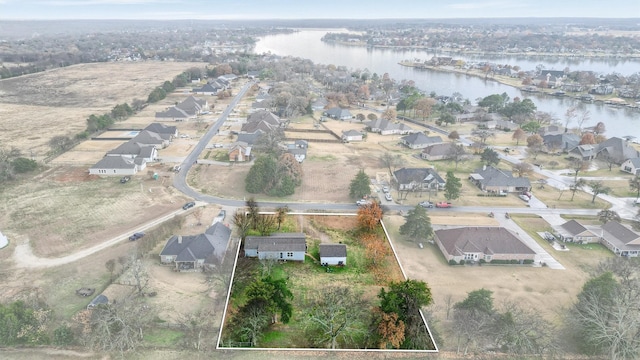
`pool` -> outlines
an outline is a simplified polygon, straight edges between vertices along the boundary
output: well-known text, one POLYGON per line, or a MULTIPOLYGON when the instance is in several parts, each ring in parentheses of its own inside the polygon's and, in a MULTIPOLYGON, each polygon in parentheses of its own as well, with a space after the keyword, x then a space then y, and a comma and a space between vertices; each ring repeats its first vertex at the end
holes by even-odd
POLYGON ((125 136, 130 137, 134 137, 138 135, 140 131, 129 131, 129 132, 125 134, 125 136))

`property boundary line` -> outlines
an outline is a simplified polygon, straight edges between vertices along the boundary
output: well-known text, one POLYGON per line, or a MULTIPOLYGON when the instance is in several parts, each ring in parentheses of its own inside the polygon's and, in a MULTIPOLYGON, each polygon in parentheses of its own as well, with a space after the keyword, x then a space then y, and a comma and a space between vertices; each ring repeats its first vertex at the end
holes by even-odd
MULTIPOLYGON (((226 350, 253 351, 289 351, 293 352, 298 351, 329 352, 371 352, 378 353, 382 352, 387 353, 439 353, 438 347, 422 311, 419 311, 420 315, 435 348, 435 350, 399 349, 335 349, 313 348, 275 348, 231 347, 222 347, 220 344, 224 326, 228 304, 230 300, 230 295, 233 284, 240 249, 241 241, 239 242, 231 278, 231 282, 228 290, 224 313, 222 319, 216 347, 217 351, 221 349, 226 350)), ((407 279, 406 274, 401 264, 383 221, 380 220, 385 236, 391 247, 397 262, 406 281, 407 279)), ((289 215, 310 215, 343 216, 357 216, 357 214, 351 213, 314 213, 290 212, 289 215)), ((274 214, 274 212, 260 212, 260 214, 274 214)))

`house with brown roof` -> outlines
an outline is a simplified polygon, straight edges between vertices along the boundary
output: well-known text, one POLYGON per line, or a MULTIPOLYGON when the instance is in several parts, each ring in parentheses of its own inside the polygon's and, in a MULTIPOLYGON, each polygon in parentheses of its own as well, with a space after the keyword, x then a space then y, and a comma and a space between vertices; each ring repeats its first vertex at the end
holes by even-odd
POLYGON ((243 162, 250 161, 252 157, 251 152, 251 146, 244 142, 236 141, 230 147, 228 151, 229 161, 232 162, 243 162))
POLYGON ((453 260, 457 262, 463 260, 466 262, 478 262, 481 260, 488 262, 495 260, 516 260, 521 263, 535 260, 536 253, 528 246, 516 235, 508 229, 501 227, 459 227, 461 228, 443 229, 434 231, 434 241, 441 251, 447 261, 453 260))
POLYGON ((452 151, 456 144, 451 142, 445 143, 433 144, 424 148, 420 155, 423 159, 431 161, 435 161, 448 159, 452 151))
POLYGON ((332 265, 343 266, 347 264, 347 249, 345 244, 320 244, 319 247, 320 263, 325 266, 332 265))
POLYGON ((580 244, 585 243, 595 243, 599 242, 601 237, 599 232, 602 232, 595 229, 589 229, 585 226, 579 222, 575 220, 570 220, 563 224, 554 228, 555 234, 561 241, 570 242, 575 242, 580 244))
POLYGON ((602 244, 611 250, 616 256, 635 257, 640 256, 640 235, 623 225, 615 221, 610 221, 602 226, 602 244))
POLYGON ((244 249, 245 253, 245 257, 256 257, 261 260, 268 259, 279 260, 304 261, 305 255, 307 249, 306 242, 306 237, 304 233, 277 233, 267 236, 246 236, 244 249))

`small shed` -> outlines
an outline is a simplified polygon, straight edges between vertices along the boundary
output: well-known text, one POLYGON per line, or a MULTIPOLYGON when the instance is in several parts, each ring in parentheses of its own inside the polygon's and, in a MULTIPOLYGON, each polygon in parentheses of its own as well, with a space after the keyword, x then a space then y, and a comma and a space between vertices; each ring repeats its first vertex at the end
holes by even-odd
POLYGON ((342 244, 319 244, 320 261, 322 265, 335 265, 342 266, 346 265, 347 259, 347 252, 346 245, 342 244))
POLYGON ((87 305, 87 309, 89 310, 99 305, 105 305, 109 303, 108 299, 105 295, 101 294, 97 296, 87 305))

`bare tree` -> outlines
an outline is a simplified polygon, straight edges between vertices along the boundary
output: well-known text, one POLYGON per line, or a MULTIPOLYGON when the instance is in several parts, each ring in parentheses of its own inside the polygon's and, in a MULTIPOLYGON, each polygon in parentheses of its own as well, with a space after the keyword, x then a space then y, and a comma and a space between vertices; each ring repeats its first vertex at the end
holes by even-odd
POLYGON ((586 180, 582 178, 580 178, 580 179, 574 182, 570 187, 571 193, 572 191, 572 196, 570 200, 573 201, 576 191, 583 189, 586 185, 586 180))
POLYGON ((459 144, 454 144, 450 149, 448 153, 447 154, 447 158, 455 163, 455 168, 457 171, 458 164, 466 159, 467 155, 467 153, 463 145, 459 144))
POLYGON ((212 342, 208 341, 215 336, 215 326, 213 321, 215 318, 213 310, 210 307, 205 309, 200 309, 195 312, 189 312, 182 314, 178 317, 177 322, 180 326, 185 336, 182 336, 181 343, 184 348, 199 351, 211 350, 211 348, 205 345, 212 342))
POLYGON ((142 259, 136 257, 136 255, 132 255, 130 259, 129 270, 134 280, 134 286, 139 296, 143 296, 149 282, 149 276, 145 265, 142 259))
POLYGON ((531 164, 523 162, 519 162, 521 163, 514 164, 512 168, 514 173, 517 173, 519 177, 527 176, 533 172, 533 168, 531 164))
POLYGON ((235 226, 242 241, 244 241, 245 238, 252 225, 252 222, 249 216, 243 211, 240 209, 234 213, 232 222, 235 226))
POLYGON ((258 219, 255 230, 256 229, 262 236, 266 236, 270 234, 273 230, 277 221, 276 222, 276 217, 271 215, 262 215, 258 217, 258 219))
POLYGON ((311 295, 307 308, 308 312, 305 329, 310 339, 320 346, 324 346, 329 345, 331 349, 337 349, 339 340, 349 340, 350 336, 355 336, 361 334, 366 331, 365 323, 362 319, 363 313, 367 308, 359 294, 353 293, 349 287, 345 286, 330 285, 311 295))
POLYGON ((569 165, 570 167, 574 172, 574 183, 577 182, 577 177, 579 172, 588 169, 589 165, 589 161, 584 160, 576 158, 572 158, 569 165))
POLYGON ((388 152, 385 152, 380 158, 380 160, 384 166, 388 168, 389 172, 390 177, 391 176, 398 166, 402 165, 402 160, 401 155, 397 154, 392 154, 388 152))

